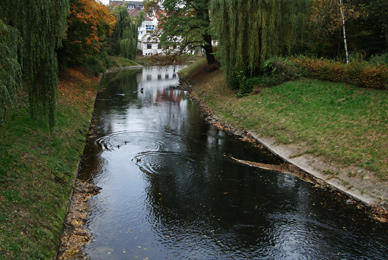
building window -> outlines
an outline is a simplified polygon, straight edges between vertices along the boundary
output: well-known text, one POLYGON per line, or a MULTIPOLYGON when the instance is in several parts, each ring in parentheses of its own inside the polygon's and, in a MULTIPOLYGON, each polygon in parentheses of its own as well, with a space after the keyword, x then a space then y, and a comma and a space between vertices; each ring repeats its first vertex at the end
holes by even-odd
POLYGON ((147 49, 152 49, 152 44, 151 43, 147 43, 147 49))
POLYGON ((159 73, 157 77, 159 81, 160 80, 162 79, 162 75, 160 74, 159 73))
POLYGON ((146 30, 154 30, 155 28, 155 26, 153 25, 146 25, 146 30))

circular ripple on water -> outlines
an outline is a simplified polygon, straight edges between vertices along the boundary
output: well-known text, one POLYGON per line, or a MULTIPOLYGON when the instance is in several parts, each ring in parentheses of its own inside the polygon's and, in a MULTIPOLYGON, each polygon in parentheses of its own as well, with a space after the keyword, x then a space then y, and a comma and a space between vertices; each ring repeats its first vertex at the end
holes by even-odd
POLYGON ((172 174, 176 172, 181 172, 186 170, 184 169, 191 169, 193 164, 195 160, 189 156, 183 153, 176 152, 170 151, 148 151, 146 152, 142 152, 138 154, 132 159, 140 169, 144 172, 148 174, 172 174))
POLYGON ((169 133, 154 132, 150 131, 146 132, 142 131, 119 131, 96 139, 95 143, 100 146, 103 151, 114 151, 126 145, 135 145, 140 147, 144 150, 160 150, 164 147, 171 145, 173 139, 179 138, 169 133))

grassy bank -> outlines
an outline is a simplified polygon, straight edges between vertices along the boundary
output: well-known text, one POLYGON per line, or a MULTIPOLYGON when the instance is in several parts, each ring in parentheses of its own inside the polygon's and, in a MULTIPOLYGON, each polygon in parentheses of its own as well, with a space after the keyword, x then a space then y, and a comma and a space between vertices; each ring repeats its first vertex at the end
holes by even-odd
POLYGON ((53 135, 51 135, 46 120, 30 120, 27 102, 22 100, 6 125, 0 127, 0 259, 51 259, 55 257, 61 229, 67 208, 67 203, 77 165, 83 150, 93 108, 98 81, 95 77, 88 75, 83 71, 75 69, 70 69, 61 75, 61 81, 58 87, 57 124, 53 135))
POLYGON ((131 60, 126 59, 126 58, 114 56, 111 56, 109 57, 110 61, 110 65, 109 69, 112 69, 125 67, 134 66, 138 66, 139 64, 131 60))
POLYGON ((157 66, 174 65, 183 64, 191 62, 198 59, 198 57, 197 56, 189 55, 185 55, 174 54, 170 55, 157 55, 143 56, 139 56, 134 60, 138 63, 144 66, 157 66))
MULTIPOLYGON (((212 73, 206 73, 198 69, 198 62, 196 69, 191 68, 195 73, 183 71, 180 75, 193 82, 193 94, 209 106, 212 111, 222 120, 237 127, 258 133, 262 136, 275 138, 279 143, 290 144, 302 144, 305 148, 303 152, 323 157, 326 161, 345 166, 354 165, 374 171, 379 180, 388 181, 388 91, 363 89, 351 85, 308 79, 285 83, 275 87, 257 89, 256 93, 239 99, 235 92, 229 89, 226 85, 223 71, 216 71, 212 73)), ((358 175, 354 171, 348 175, 358 175)))

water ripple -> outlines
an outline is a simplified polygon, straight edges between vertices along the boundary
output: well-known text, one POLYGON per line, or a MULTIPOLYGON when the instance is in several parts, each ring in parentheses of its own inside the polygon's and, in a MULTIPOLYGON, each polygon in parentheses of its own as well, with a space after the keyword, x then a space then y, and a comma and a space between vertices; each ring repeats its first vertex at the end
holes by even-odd
POLYGON ((132 160, 143 172, 150 174, 163 174, 170 173, 177 170, 179 168, 187 166, 189 167, 195 160, 186 154, 178 152, 168 151, 148 151, 142 152, 137 154, 132 160))

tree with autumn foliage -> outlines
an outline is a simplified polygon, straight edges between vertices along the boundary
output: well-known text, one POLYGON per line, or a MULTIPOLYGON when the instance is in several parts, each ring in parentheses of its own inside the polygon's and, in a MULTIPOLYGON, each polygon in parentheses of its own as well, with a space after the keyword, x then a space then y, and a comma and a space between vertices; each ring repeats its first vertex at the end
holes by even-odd
POLYGON ((105 6, 95 0, 70 0, 71 7, 68 20, 67 37, 63 43, 64 47, 61 51, 61 57, 65 63, 69 63, 71 65, 77 65, 85 63, 90 57, 97 55, 100 53, 103 47, 103 43, 107 36, 112 34, 116 21, 112 12, 105 6))
POLYGON ((346 49, 347 44, 351 58, 358 55, 362 58, 367 58, 374 54, 378 54, 384 52, 388 43, 388 1, 382 0, 313 0, 312 3, 310 16, 308 22, 307 30, 310 40, 307 46, 310 52, 316 55, 332 58, 341 57, 345 57, 346 49))

